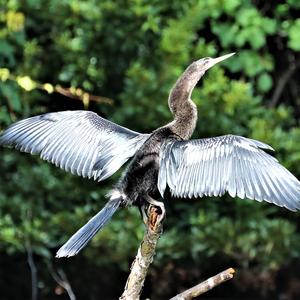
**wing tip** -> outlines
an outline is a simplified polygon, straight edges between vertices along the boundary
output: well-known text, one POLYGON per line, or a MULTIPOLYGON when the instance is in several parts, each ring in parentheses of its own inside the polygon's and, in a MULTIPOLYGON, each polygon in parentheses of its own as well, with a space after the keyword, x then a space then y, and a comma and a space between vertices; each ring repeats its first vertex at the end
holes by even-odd
POLYGON ((255 146, 261 149, 265 149, 267 150, 274 151, 275 153, 275 149, 269 145, 265 143, 254 139, 249 138, 245 138, 248 140, 255 146))
POLYGON ((60 248, 57 252, 55 257, 58 258, 62 258, 64 257, 69 258, 76 255, 79 252, 74 250, 75 249, 70 249, 64 247, 64 246, 60 248))

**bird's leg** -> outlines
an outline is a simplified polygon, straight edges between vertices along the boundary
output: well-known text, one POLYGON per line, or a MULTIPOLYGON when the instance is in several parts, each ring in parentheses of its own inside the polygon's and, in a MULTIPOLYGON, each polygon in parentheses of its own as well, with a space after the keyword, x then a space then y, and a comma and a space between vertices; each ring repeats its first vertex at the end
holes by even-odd
POLYGON ((160 225, 164 218, 165 218, 166 212, 164 205, 164 203, 159 201, 155 200, 149 196, 148 196, 144 199, 146 200, 139 208, 141 215, 141 216, 146 227, 152 229, 150 230, 155 230, 156 227, 160 225))
POLYGON ((157 225, 155 224, 160 224, 165 217, 166 216, 166 212, 165 207, 163 202, 155 200, 149 196, 147 196, 146 201, 149 203, 147 215, 148 217, 148 222, 152 223, 155 227, 157 225), (154 221, 151 217, 153 216, 153 210, 155 210, 155 215, 154 213, 155 219, 154 221), (160 210, 158 211, 157 212, 157 207, 160 210))
POLYGON ((148 222, 147 207, 144 203, 143 205, 139 206, 139 209, 144 223, 147 227, 148 222))

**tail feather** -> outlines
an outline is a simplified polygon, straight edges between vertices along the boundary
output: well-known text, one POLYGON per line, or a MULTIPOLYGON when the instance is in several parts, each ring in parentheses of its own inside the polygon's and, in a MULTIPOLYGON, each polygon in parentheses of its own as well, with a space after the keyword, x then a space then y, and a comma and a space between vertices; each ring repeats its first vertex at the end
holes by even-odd
POLYGON ((109 200, 102 210, 99 212, 92 218, 71 237, 58 251, 56 255, 57 258, 64 257, 68 257, 76 255, 80 250, 86 246, 86 245, 105 224, 109 221, 112 216, 116 211, 122 202, 122 197, 109 200))

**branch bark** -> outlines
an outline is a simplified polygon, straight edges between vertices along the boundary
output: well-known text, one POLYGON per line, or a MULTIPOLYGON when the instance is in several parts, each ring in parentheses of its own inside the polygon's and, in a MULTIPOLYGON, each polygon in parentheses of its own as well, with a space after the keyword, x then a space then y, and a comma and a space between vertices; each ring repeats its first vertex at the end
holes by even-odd
POLYGON ((233 273, 234 275, 235 271, 232 267, 210 278, 203 282, 202 282, 195 286, 181 293, 170 299, 171 300, 190 300, 208 291, 222 283, 233 278, 233 273))
POLYGON ((149 267, 153 260, 157 243, 162 233, 162 224, 160 216, 161 211, 157 207, 150 205, 149 212, 150 210, 148 221, 146 225, 146 230, 142 241, 140 245, 135 259, 131 267, 131 271, 127 280, 124 291, 119 300, 138 300, 140 296, 149 267))

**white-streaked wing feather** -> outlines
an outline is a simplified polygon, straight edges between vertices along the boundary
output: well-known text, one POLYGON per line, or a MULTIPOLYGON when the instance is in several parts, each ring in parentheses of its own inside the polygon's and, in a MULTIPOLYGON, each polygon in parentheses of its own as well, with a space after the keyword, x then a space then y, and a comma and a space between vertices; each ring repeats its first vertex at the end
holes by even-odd
POLYGON ((179 197, 184 197, 221 196, 227 191, 232 197, 236 197, 253 199, 259 201, 267 201, 294 211, 300 208, 300 183, 294 175, 281 165, 278 162, 275 158, 265 152, 263 149, 273 150, 270 146, 255 140, 233 135, 225 135, 225 136, 187 141, 183 141, 169 140, 164 143, 160 153, 160 167, 158 179, 158 186, 162 197, 167 186, 169 186, 172 195, 179 197))
POLYGON ((26 119, 13 124, 0 136, 0 144, 6 146, 14 147, 21 151, 33 154, 39 154, 41 158, 48 161, 65 170, 83 177, 93 178, 100 181, 110 176, 126 162, 140 147, 148 137, 148 135, 135 132, 104 119, 93 112, 85 111, 64 111, 62 112, 50 113, 26 119))

